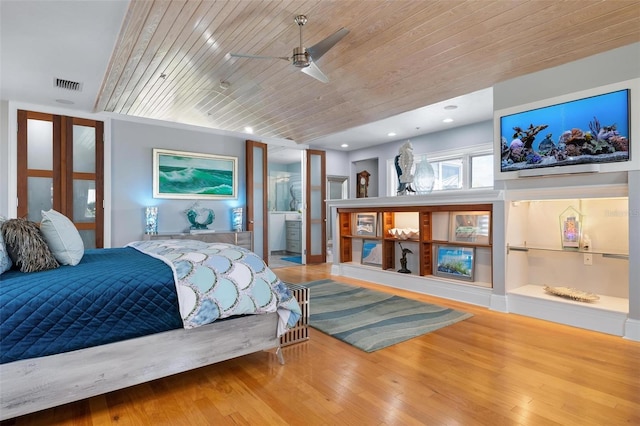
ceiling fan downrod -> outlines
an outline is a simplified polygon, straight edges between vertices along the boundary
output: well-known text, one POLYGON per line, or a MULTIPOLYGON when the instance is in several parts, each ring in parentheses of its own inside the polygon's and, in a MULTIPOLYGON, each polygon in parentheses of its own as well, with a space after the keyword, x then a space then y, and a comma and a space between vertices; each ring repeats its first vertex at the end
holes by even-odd
POLYGON ((303 27, 307 22, 307 17, 304 15, 296 15, 294 21, 300 28, 300 46, 293 49, 293 65, 300 68, 304 68, 310 66, 309 56, 305 49, 303 45, 303 27))

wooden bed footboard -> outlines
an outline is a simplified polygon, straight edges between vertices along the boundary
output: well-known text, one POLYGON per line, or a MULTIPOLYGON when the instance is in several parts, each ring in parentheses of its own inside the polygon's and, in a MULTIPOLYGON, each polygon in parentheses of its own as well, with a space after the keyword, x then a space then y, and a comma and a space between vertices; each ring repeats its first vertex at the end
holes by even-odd
POLYGON ((279 348, 280 344, 277 335, 278 314, 272 313, 264 315, 253 315, 218 321, 212 324, 189 330, 180 329, 51 356, 17 361, 0 365, 0 421, 153 380, 244 355, 262 350, 279 348))

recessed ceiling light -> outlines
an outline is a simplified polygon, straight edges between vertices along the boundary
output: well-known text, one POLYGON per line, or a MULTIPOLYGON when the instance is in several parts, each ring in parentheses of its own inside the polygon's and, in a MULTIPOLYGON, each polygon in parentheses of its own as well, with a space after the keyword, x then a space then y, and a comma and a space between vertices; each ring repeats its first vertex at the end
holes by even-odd
POLYGON ((454 110, 458 108, 458 106, 456 105, 448 105, 443 108, 446 110, 454 110))
POLYGON ((388 135, 390 137, 396 136, 396 133, 394 132, 389 132, 388 135))
POLYGON ((342 146, 340 147, 345 148, 349 146, 349 145, 345 143, 344 143, 340 145, 342 146))
POLYGON ((245 132, 248 133, 253 134, 253 130, 252 127, 247 126, 247 127, 244 128, 245 132))
POLYGON ((445 123, 450 123, 454 121, 452 118, 447 118, 442 121, 445 123))

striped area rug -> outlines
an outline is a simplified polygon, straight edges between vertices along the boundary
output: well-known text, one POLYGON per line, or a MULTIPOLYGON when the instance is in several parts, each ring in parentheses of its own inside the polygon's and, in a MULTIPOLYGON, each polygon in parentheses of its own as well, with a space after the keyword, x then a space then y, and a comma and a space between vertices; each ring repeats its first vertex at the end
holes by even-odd
POLYGON ((310 299, 309 308, 310 312, 309 325, 336 338, 367 352, 372 352, 410 339, 469 318, 472 314, 421 302, 385 293, 341 283, 327 279, 302 284, 310 289, 309 294, 310 299))

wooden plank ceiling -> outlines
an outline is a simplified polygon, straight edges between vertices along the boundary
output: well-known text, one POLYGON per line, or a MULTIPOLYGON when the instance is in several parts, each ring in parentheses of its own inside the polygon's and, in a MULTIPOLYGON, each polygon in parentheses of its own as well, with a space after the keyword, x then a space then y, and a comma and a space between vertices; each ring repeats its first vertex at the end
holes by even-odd
POLYGON ((250 125, 258 136, 291 139, 301 143, 311 143, 316 138, 492 86, 499 82, 640 41, 640 1, 565 1, 549 0, 515 1, 400 0, 310 1, 293 0, 135 1, 131 4, 96 103, 96 110, 192 124, 239 132, 250 125), (316 63, 331 81, 324 85, 283 60, 263 60, 228 57, 229 52, 274 56, 291 56, 293 48, 299 45, 299 29, 292 19, 301 12, 309 17, 304 30, 304 46, 309 47, 344 26, 351 32, 316 63), (221 88, 221 82, 229 83, 228 89, 221 88))

